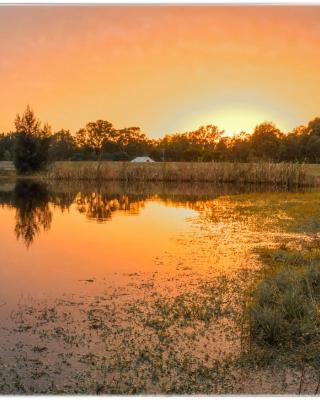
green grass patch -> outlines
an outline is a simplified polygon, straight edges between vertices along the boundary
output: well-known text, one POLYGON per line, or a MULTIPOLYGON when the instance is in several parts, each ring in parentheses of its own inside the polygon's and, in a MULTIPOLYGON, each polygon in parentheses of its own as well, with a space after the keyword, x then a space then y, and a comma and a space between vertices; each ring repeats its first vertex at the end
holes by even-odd
POLYGON ((251 303, 248 310, 250 335, 254 350, 259 354, 270 358, 270 353, 276 358, 285 358, 288 363, 298 361, 316 366, 320 363, 320 259, 319 242, 315 240, 299 251, 295 249, 289 249, 285 246, 275 249, 266 249, 259 251, 265 266, 260 272, 259 281, 252 293, 251 303))

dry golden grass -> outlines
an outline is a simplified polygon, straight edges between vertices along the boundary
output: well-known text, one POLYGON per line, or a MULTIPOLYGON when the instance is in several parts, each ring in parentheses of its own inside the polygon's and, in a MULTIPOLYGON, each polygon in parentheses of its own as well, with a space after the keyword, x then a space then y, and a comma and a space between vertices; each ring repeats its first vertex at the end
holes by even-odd
POLYGON ((81 180, 88 181, 100 180, 109 181, 119 181, 132 182, 136 181, 155 182, 201 182, 224 183, 251 184, 266 184, 286 186, 312 186, 316 184, 317 179, 315 175, 308 173, 306 165, 302 164, 286 163, 218 163, 210 162, 204 163, 182 162, 146 163, 114 162, 56 162, 50 166, 44 177, 48 179, 60 180, 77 181, 81 180))

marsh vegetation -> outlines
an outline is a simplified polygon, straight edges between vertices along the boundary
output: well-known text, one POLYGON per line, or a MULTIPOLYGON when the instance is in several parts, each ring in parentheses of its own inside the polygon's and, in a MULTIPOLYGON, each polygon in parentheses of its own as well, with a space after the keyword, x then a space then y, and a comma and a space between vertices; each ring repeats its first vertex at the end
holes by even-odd
POLYGON ((73 181, 85 180, 118 181, 133 182, 137 181, 152 182, 210 182, 215 184, 228 183, 233 183, 237 185, 250 184, 259 184, 270 185, 289 188, 295 187, 312 186, 316 185, 316 178, 309 173, 305 165, 296 163, 277 163, 216 163, 210 162, 204 163, 181 162, 177 163, 171 162, 167 163, 139 164, 124 162, 59 162, 52 165, 44 175, 46 179, 73 181))
POLYGON ((0 310, 3 323, 0 340, 0 388, 2 393, 168 393, 256 393, 300 393, 313 394, 319 391, 319 344, 320 259, 318 236, 320 195, 317 191, 297 192, 271 191, 267 188, 201 185, 127 184, 112 183, 93 186, 85 181, 67 186, 62 182, 44 184, 28 180, 3 184, 0 193, 2 227, 7 233, 4 245, 7 250, 2 262, 8 266, 0 310), (19 263, 15 264, 13 256, 19 249, 19 263))

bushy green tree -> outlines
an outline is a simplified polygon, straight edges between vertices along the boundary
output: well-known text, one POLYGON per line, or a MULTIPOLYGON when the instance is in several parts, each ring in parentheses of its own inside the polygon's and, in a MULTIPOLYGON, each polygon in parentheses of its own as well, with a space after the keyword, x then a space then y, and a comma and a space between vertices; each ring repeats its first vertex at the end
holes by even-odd
POLYGON ((13 159, 17 172, 21 174, 29 174, 44 169, 48 162, 49 157, 48 156, 50 141, 50 127, 46 124, 42 125, 40 121, 35 116, 34 112, 28 106, 21 116, 18 114, 15 120, 16 136, 16 140, 13 159))

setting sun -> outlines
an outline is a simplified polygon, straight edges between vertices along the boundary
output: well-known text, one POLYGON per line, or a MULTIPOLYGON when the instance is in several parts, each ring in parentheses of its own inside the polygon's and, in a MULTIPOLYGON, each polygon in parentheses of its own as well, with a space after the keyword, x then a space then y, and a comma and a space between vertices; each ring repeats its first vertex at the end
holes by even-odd
POLYGON ((280 115, 280 111, 269 111, 266 107, 265 109, 252 106, 243 106, 239 105, 219 107, 209 112, 205 112, 192 116, 188 116, 185 122, 185 129, 187 126, 191 129, 195 129, 202 125, 212 124, 213 120, 216 125, 223 128, 227 136, 232 136, 241 132, 244 131, 248 133, 252 133, 255 127, 262 122, 269 121, 277 121, 277 125, 283 130, 286 131, 290 129, 290 118, 286 118, 286 115, 280 115))

